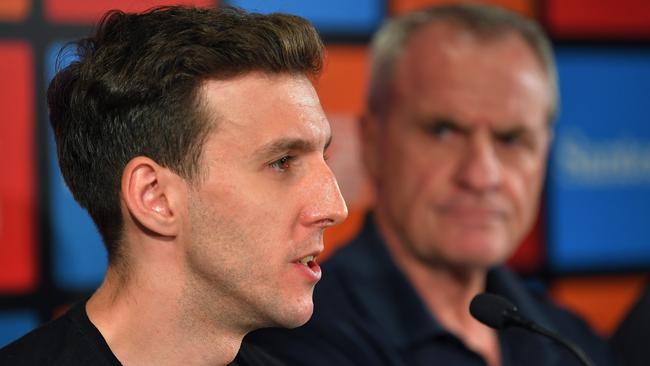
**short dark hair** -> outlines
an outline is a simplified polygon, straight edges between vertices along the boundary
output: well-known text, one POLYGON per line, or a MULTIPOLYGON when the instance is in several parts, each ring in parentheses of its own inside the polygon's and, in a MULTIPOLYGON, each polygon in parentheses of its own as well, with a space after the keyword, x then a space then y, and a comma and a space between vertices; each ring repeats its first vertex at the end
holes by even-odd
POLYGON ((59 71, 50 83, 47 96, 51 123, 55 137, 59 162, 64 179, 78 203, 88 211, 103 238, 111 262, 115 261, 123 226, 119 200, 121 175, 127 163, 136 156, 147 156, 188 180, 196 179, 199 169, 199 162, 206 137, 215 127, 208 123, 201 107, 199 88, 208 79, 226 79, 254 71, 270 73, 297 73, 313 77, 319 74, 323 61, 323 44, 313 26, 301 17, 279 13, 267 15, 250 13, 231 7, 216 9, 172 6, 155 8, 140 14, 110 11, 102 19, 94 35, 75 43, 78 60, 59 71))
POLYGON ((519 35, 532 50, 544 69, 549 82, 551 101, 549 116, 549 120, 553 120, 557 112, 559 101, 557 81, 557 74, 551 42, 538 23, 521 15, 494 5, 475 3, 437 5, 396 17, 387 21, 374 36, 372 42, 372 57, 368 106, 371 112, 381 112, 386 105, 385 101, 392 86, 395 67, 413 34, 424 27, 435 24, 444 24, 451 25, 462 31, 482 40, 492 40, 512 34, 519 35))

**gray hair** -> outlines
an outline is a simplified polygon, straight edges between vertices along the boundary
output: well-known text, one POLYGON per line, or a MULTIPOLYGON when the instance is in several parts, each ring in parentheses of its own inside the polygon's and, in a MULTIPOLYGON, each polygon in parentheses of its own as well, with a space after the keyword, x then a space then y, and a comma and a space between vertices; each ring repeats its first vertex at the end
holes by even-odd
POLYGON ((405 49, 406 45, 413 34, 424 26, 438 23, 451 24, 477 37, 484 38, 498 38, 512 33, 520 35, 531 48, 543 66, 550 85, 551 104, 549 112, 549 119, 553 120, 557 112, 559 103, 559 94, 556 68, 551 43, 539 25, 533 21, 510 11, 500 8, 483 4, 451 4, 453 5, 435 6, 391 19, 384 23, 373 39, 371 45, 371 67, 369 97, 368 104, 371 112, 377 112, 381 111, 391 88, 396 64, 405 49))

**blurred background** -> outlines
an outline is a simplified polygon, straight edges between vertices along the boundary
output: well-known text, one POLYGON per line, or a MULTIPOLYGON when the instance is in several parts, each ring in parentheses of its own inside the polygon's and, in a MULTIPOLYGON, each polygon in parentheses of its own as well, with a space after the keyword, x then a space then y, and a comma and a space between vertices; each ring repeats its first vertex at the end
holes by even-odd
MULTIPOLYGON (((58 171, 45 102, 45 89, 54 72, 60 47, 67 42, 87 35, 106 9, 141 11, 157 5, 184 4, 207 6, 229 4, 260 12, 282 11, 301 15, 312 21, 327 43, 327 57, 324 72, 317 86, 322 103, 332 125, 334 137, 330 160, 350 209, 348 222, 326 233, 327 254, 354 236, 374 198, 359 161, 357 122, 363 110, 368 70, 368 40, 386 17, 444 1, 418 0, 338 0, 316 1, 284 0, 175 0, 0 0, 0 229, 0 347, 60 313, 72 302, 88 296, 100 283, 106 267, 106 255, 93 223, 73 200, 58 171)), ((553 297, 557 301, 579 313, 603 336, 609 336, 641 293, 650 272, 650 209, 650 2, 643 0, 505 0, 492 2, 540 21, 554 41, 560 79, 561 105, 542 208, 536 225, 509 265, 553 297)), ((60 60, 61 66, 73 60, 70 53, 60 60)))

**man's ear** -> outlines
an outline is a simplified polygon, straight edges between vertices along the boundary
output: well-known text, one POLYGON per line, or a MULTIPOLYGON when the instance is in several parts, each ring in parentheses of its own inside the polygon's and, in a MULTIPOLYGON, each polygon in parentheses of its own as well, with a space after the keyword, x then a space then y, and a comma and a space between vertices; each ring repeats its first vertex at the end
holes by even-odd
POLYGON ((377 117, 370 113, 366 113, 361 117, 360 130, 360 135, 362 146, 361 150, 363 162, 367 172, 374 182, 377 178, 381 168, 381 135, 382 129, 381 122, 377 117))
POLYGON ((166 168, 159 165, 151 159, 143 156, 138 156, 130 161, 124 169, 121 182, 121 188, 122 198, 129 213, 140 225, 151 233, 163 236, 172 237, 178 235, 180 227, 180 212, 182 205, 182 193, 185 187, 183 179, 166 168))

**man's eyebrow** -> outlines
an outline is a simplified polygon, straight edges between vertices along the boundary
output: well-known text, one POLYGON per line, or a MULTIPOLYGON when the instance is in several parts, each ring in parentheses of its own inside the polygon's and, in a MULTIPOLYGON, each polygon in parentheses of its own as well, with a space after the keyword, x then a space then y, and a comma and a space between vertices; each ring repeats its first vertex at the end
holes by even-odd
POLYGON ((512 127, 496 129, 493 131, 493 135, 498 136, 507 136, 524 135, 530 132, 530 129, 524 126, 514 126, 512 127))
MULTIPOLYGON (((431 127, 443 125, 462 133, 469 133, 476 127, 471 125, 467 125, 453 118, 443 117, 436 117, 431 119, 429 123, 424 123, 424 127, 431 127)), ((531 128, 521 123, 510 123, 509 125, 502 127, 491 127, 492 134, 496 136, 517 135, 524 135, 531 132, 531 128)))
MULTIPOLYGON (((287 152, 287 151, 308 152, 315 151, 319 148, 315 142, 299 138, 283 138, 269 142, 261 147, 254 152, 254 156, 263 158, 287 152)), ((330 135, 325 143, 324 150, 326 150, 330 144, 333 137, 330 135)))
POLYGON ((471 129, 471 127, 454 118, 444 117, 439 116, 434 118, 432 123, 434 126, 438 126, 442 125, 460 132, 469 132, 471 129))
POLYGON ((423 118, 419 124, 421 128, 427 130, 440 127, 445 127, 458 132, 464 133, 468 133, 471 129, 471 127, 464 124, 457 120, 453 118, 442 116, 435 116, 427 118, 423 118))

